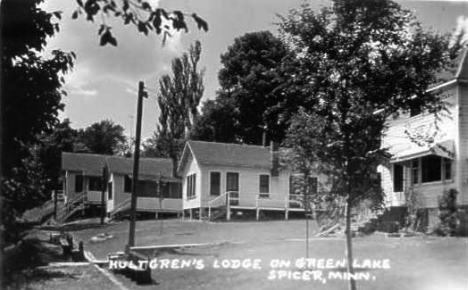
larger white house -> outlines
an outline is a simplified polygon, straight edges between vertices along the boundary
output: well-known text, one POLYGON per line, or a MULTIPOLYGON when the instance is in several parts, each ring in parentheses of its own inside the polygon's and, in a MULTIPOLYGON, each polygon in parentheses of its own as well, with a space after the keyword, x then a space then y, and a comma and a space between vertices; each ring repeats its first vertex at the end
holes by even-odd
POLYGON ((462 207, 468 206, 468 63, 467 50, 463 50, 457 61, 458 65, 455 73, 445 83, 432 87, 431 91, 440 92, 447 103, 448 112, 443 112, 437 117, 432 113, 422 111, 415 108, 406 114, 402 114, 397 118, 388 120, 388 128, 385 132, 382 145, 390 150, 393 156, 388 164, 383 165, 379 168, 382 179, 382 185, 385 192, 385 203, 388 208, 406 207, 410 201, 418 209, 422 210, 428 225, 434 225, 437 220, 438 201, 444 190, 455 189, 459 192, 457 203, 462 207))

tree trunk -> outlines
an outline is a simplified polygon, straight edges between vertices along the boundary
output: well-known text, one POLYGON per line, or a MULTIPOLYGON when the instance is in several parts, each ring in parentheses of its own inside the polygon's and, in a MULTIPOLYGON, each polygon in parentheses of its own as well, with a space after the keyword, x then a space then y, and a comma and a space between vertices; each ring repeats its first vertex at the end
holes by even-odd
POLYGON ((347 265, 347 269, 349 277, 349 289, 351 290, 355 290, 357 289, 356 282, 354 278, 353 257, 352 243, 351 222, 351 202, 349 198, 346 202, 346 209, 345 213, 346 217, 346 228, 345 232, 346 236, 346 243, 347 265))

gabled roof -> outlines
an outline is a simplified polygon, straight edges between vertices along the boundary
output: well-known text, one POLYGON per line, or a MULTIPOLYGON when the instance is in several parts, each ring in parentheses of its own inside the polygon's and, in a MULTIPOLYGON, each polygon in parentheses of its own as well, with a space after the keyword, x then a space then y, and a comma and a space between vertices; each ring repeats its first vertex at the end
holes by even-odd
MULTIPOLYGON (((172 163, 171 159, 161 158, 140 158, 139 163, 139 175, 146 176, 155 176, 159 175, 168 177, 172 176, 172 163)), ((133 158, 129 158, 114 156, 108 156, 106 159, 107 164, 110 172, 113 173, 130 175, 133 174, 133 168, 134 160, 133 158)))
POLYGON ((458 63, 459 65, 458 64, 457 74, 454 76, 458 79, 468 80, 468 47, 465 47, 464 49, 460 51, 460 59, 458 63))
POLYGON ((85 153, 74 153, 62 152, 61 169, 67 171, 76 171, 83 172, 87 175, 100 176, 102 173, 102 169, 105 164, 106 155, 91 154, 85 153))
POLYGON ((270 168, 271 166, 270 159, 271 157, 269 148, 261 146, 252 145, 220 143, 200 141, 188 141, 185 146, 178 168, 179 172, 185 164, 187 159, 192 155, 200 165, 212 165, 238 167, 261 168, 270 168))
MULTIPOLYGON (((122 157, 83 153, 70 153, 62 152, 62 170, 84 172, 85 175, 98 176, 102 176, 102 168, 107 165, 108 169, 112 173, 131 175, 133 174, 133 158, 128 158, 122 157)), ((139 175, 139 179, 146 179, 151 180, 157 178, 158 175, 170 179, 172 175, 172 163, 171 159, 159 158, 140 158, 139 175)))

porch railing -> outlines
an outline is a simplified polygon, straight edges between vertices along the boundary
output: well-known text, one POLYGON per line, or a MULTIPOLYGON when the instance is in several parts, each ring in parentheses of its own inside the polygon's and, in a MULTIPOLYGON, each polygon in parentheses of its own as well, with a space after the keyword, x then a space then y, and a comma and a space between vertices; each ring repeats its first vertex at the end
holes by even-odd
POLYGON ((65 205, 64 210, 61 215, 56 219, 60 221, 65 221, 66 219, 70 217, 78 211, 84 209, 86 200, 87 200, 87 193, 85 192, 80 192, 74 199, 67 201, 65 205))
POLYGON ((208 218, 211 219, 212 215, 212 210, 213 208, 222 207, 224 206, 229 210, 231 206, 239 205, 239 192, 237 191, 228 191, 213 199, 208 202, 208 218))
POLYGON ((116 214, 120 212, 129 208, 130 208, 131 200, 131 198, 129 198, 125 200, 117 205, 111 213, 110 216, 111 218, 115 217, 116 214))

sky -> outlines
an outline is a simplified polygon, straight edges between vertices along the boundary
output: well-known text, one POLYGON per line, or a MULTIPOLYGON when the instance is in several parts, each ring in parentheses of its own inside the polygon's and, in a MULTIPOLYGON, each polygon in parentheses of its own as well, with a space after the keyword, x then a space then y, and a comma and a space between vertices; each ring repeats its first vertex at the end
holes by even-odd
MULTIPOLYGON (((217 78, 218 72, 221 68, 220 57, 233 42, 235 38, 249 32, 269 30, 276 35, 278 18, 277 14, 286 15, 290 9, 299 7, 303 0, 150 0, 151 4, 170 10, 181 10, 187 13, 196 13, 209 23, 209 32, 198 31, 194 22, 188 22, 189 32, 171 37, 163 47, 161 37, 153 33, 146 37, 138 32, 134 27, 125 26, 114 20, 107 20, 113 27, 113 33, 117 38, 118 46, 99 46, 98 30, 101 20, 91 23, 82 17, 72 21, 71 16, 76 6, 76 1, 46 0, 43 8, 48 11, 63 11, 60 32, 48 41, 47 50, 60 49, 64 51, 73 51, 77 56, 73 72, 65 76, 67 96, 63 98, 65 109, 59 117, 70 119, 73 128, 83 128, 105 119, 109 119, 124 127, 126 136, 134 136, 138 81, 144 81, 150 97, 143 102, 142 139, 150 137, 156 129, 159 110, 157 104, 158 80, 164 74, 170 74, 171 60, 187 51, 191 43, 198 39, 202 45, 202 54, 200 65, 205 68, 205 93, 202 100, 213 99, 219 86, 217 78)), ((463 21, 461 17, 468 17, 468 1, 401 1, 396 1, 405 8, 412 10, 425 27, 443 33, 451 32, 464 26, 468 30, 468 20, 463 21)), ((313 8, 328 6, 330 2, 325 0, 310 1, 313 8)))

